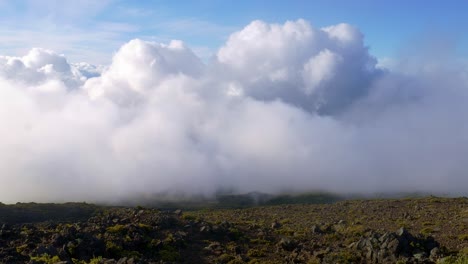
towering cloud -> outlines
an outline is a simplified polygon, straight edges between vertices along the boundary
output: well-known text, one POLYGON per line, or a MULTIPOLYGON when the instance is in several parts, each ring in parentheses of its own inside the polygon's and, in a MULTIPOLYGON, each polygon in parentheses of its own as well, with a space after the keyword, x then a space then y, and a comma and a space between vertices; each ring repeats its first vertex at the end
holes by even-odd
POLYGON ((456 194, 466 194, 465 160, 468 155, 468 130, 464 115, 468 107, 468 71, 462 67, 448 67, 449 61, 442 65, 410 62, 411 68, 401 64, 401 69, 412 69, 397 72, 376 68, 376 59, 369 54, 359 30, 345 23, 317 30, 303 19, 281 25, 255 21, 238 32, 233 33, 210 62, 204 63, 179 40, 164 44, 133 40, 122 46, 108 67, 97 67, 84 63, 70 64, 65 57, 44 49, 33 49, 24 57, 0 57, 0 178, 0 201, 112 201, 140 194, 168 193, 211 194, 223 187, 241 191, 324 190, 346 192, 421 191, 456 194))
POLYGON ((271 100, 280 99, 288 103, 298 105, 307 110, 313 112, 317 111, 324 114, 341 112, 358 98, 366 94, 370 84, 379 75, 380 70, 376 69, 376 60, 368 54, 367 49, 363 44, 363 35, 355 28, 346 24, 341 24, 317 30, 304 20, 299 20, 295 22, 287 22, 283 25, 273 24, 267 24, 261 21, 255 21, 239 32, 232 34, 226 44, 218 52, 218 60, 226 69, 225 74, 232 77, 244 86, 245 93, 259 100, 271 100))

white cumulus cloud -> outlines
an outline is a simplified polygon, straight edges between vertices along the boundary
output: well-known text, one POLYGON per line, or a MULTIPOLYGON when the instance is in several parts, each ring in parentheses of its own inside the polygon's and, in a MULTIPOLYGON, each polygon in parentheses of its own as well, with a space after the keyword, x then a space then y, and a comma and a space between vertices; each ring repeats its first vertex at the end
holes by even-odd
POLYGON ((423 62, 401 61, 411 66, 411 71, 393 71, 379 68, 364 43, 364 35, 353 26, 342 24, 316 29, 305 20, 297 20, 278 25, 256 20, 237 32, 233 33, 211 61, 204 63, 181 40, 164 44, 133 40, 122 46, 114 56, 111 64, 105 67, 82 63, 69 63, 65 56, 43 49, 33 49, 23 57, 0 56, 0 179, 0 201, 113 201, 139 195, 161 193, 213 194, 220 189, 231 188, 240 192, 256 191, 275 192, 287 190, 323 190, 351 193, 418 191, 466 195, 465 159, 468 155, 468 129, 464 114, 468 109, 468 86, 466 68, 432 64, 430 68, 423 62))
POLYGON ((376 66, 376 60, 368 54, 367 48, 363 43, 363 35, 355 28, 346 24, 342 24, 320 29, 313 28, 309 23, 303 20, 289 21, 284 24, 270 24, 260 21, 254 21, 242 30, 231 35, 227 42, 218 52, 217 59, 227 78, 233 78, 244 86, 244 91, 249 95, 262 100, 271 100, 280 99, 286 102, 296 104, 309 111, 318 111, 324 113, 334 113, 339 112, 348 107, 351 102, 365 94, 372 82, 381 72, 376 66), (339 71, 339 78, 332 78, 336 71, 339 71))

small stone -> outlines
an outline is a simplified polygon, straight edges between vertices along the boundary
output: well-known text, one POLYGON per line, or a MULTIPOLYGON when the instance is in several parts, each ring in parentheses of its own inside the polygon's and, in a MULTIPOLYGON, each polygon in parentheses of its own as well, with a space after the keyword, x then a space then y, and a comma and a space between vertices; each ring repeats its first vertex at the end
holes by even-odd
POLYGON ((204 225, 206 226, 203 226, 200 228, 200 232, 204 233, 208 233, 212 231, 211 230, 210 226, 204 225))
POLYGON ((118 264, 126 264, 127 262, 127 257, 122 257, 124 258, 119 259, 117 263, 118 264))
POLYGON ((312 233, 317 234, 322 234, 323 232, 320 228, 319 226, 315 225, 313 225, 311 229, 312 233))
POLYGON ((321 259, 324 258, 324 257, 328 252, 324 250, 318 250, 320 251, 316 251, 313 253, 314 257, 321 259))
POLYGON ((281 227, 281 224, 278 222, 276 221, 272 223, 271 226, 272 229, 276 229, 281 227))
POLYGON ((296 248, 297 244, 296 242, 288 238, 283 238, 279 241, 278 246, 285 250, 290 251, 294 250, 296 248))
POLYGON ((441 257, 441 252, 439 248, 437 247, 433 248, 430 252, 430 258, 432 259, 436 259, 440 257, 441 257))
POLYGON ((217 253, 222 251, 222 247, 220 243, 218 242, 213 242, 203 249, 205 251, 210 253, 217 254, 217 253))
POLYGON ((408 235, 408 231, 403 227, 401 227, 397 232, 396 234, 399 236, 406 236, 408 235))
POLYGON ((178 209, 174 211, 174 214, 178 215, 176 216, 181 216, 183 212, 181 209, 178 209))
POLYGON ((235 246, 234 248, 234 252, 238 255, 242 253, 242 248, 239 246, 235 246))
POLYGON ((399 243, 398 239, 394 239, 389 241, 386 247, 391 253, 396 254, 398 250, 399 243))
POLYGON ((427 254, 424 252, 418 252, 414 254, 413 253, 413 257, 418 260, 422 260, 427 257, 427 254))

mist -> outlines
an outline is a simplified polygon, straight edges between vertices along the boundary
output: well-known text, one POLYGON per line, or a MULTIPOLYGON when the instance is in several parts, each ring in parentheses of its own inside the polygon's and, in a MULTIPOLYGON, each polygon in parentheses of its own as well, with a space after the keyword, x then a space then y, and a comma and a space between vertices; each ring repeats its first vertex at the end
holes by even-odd
POLYGON ((447 50, 436 51, 422 47, 410 55, 396 59, 392 68, 381 67, 365 45, 363 33, 351 25, 341 24, 316 29, 306 20, 297 20, 278 25, 255 20, 239 31, 231 34, 226 42, 209 61, 202 60, 181 41, 175 40, 165 44, 134 39, 123 45, 114 55, 110 66, 96 66, 86 63, 70 63, 65 56, 46 49, 35 48, 22 57, 0 56, 0 201, 6 203, 29 201, 41 202, 88 201, 110 202, 137 196, 164 193, 211 196, 221 189, 231 189, 241 193, 256 191, 271 193, 318 190, 341 193, 418 192, 457 195, 467 195, 468 133, 468 68, 447 50))

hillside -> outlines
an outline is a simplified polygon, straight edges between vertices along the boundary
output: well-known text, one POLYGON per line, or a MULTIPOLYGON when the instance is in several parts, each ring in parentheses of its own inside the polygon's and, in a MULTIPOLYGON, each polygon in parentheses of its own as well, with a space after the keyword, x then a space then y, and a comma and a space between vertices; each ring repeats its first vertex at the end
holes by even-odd
POLYGON ((238 209, 224 209, 214 208, 191 210, 162 210, 139 207, 108 207, 85 204, 21 204, 0 206, 0 263, 201 263, 420 263, 468 263, 468 198, 449 198, 427 197, 425 198, 357 200, 347 200, 325 204, 285 204, 256 206, 238 209))

